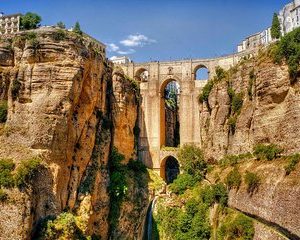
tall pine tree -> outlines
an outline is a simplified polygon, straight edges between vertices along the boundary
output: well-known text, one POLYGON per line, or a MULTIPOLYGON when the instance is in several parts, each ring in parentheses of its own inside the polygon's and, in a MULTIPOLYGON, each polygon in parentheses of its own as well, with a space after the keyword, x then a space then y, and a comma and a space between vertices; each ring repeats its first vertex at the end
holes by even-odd
POLYGON ((279 39, 281 36, 281 28, 280 23, 278 17, 279 16, 275 13, 274 12, 273 18, 271 30, 271 37, 274 39, 279 39))

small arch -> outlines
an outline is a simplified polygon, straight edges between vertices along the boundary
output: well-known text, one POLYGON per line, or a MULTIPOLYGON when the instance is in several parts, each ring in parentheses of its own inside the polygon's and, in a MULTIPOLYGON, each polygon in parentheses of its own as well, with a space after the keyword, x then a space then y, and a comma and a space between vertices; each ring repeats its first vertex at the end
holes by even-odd
POLYGON ((149 72, 148 70, 144 68, 141 68, 137 70, 134 76, 134 79, 139 82, 147 82, 149 78, 149 72))
POLYGON ((194 70, 194 80, 208 80, 209 78, 209 73, 210 73, 208 68, 204 65, 201 64, 201 65, 196 66, 194 70))
POLYGON ((167 184, 169 184, 171 183, 176 179, 180 172, 180 166, 178 161, 175 157, 171 156, 167 156, 161 161, 160 174, 160 175, 167 184))

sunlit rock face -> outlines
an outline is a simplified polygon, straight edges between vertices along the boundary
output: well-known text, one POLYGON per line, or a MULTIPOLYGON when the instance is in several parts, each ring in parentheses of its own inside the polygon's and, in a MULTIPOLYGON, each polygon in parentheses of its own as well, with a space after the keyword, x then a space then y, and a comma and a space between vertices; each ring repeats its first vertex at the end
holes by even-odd
MULTIPOLYGON (((135 92, 129 90, 130 83, 125 78, 112 80, 112 64, 105 59, 104 45, 88 37, 84 37, 68 32, 58 39, 56 35, 56 30, 50 29, 46 30, 41 29, 36 31, 30 40, 25 33, 21 36, 3 38, 0 45, 0 92, 1 100, 8 101, 8 115, 6 124, 1 127, 0 146, 0 158, 12 158, 17 165, 25 159, 38 155, 43 161, 43 167, 37 173, 31 186, 26 191, 12 190, 7 190, 10 201, 1 203, 1 215, 10 217, 0 219, 0 238, 13 239, 27 239, 33 234, 38 223, 46 217, 58 215, 65 210, 70 211, 80 219, 80 227, 84 234, 98 236, 102 239, 108 239, 110 234, 109 215, 111 205, 108 187, 110 182, 109 159, 110 150, 113 145, 119 148, 119 152, 126 156, 126 163, 131 158, 135 158, 135 139, 133 131, 137 117, 137 101, 135 92)), ((134 222, 130 225, 133 229, 131 233, 133 237, 138 234, 139 229, 134 222)), ((146 206, 141 204, 140 214, 146 206)))

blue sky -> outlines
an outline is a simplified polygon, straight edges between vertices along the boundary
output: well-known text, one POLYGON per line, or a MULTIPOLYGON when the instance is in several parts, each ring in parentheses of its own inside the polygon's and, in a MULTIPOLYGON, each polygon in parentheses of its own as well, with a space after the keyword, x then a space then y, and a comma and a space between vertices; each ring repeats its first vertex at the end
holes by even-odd
POLYGON ((35 12, 42 16, 44 25, 52 25, 62 20, 68 27, 73 26, 76 21, 80 22, 82 30, 108 45, 109 51, 107 56, 122 55, 126 52, 129 57, 138 62, 153 60, 170 60, 192 58, 214 57, 234 52, 238 43, 248 35, 262 30, 271 24, 273 13, 278 11, 282 6, 291 1, 257 0, 248 1, 226 0, 138 0, 30 0, 0 0, 0 11, 9 14, 18 12, 23 13, 30 11, 35 12))

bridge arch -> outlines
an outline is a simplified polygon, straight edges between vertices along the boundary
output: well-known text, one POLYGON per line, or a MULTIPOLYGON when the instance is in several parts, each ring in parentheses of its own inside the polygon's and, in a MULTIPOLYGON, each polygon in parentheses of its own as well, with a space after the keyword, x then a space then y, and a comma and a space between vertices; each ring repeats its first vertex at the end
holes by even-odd
POLYGON ((134 79, 139 82, 147 82, 149 78, 149 71, 145 68, 142 67, 136 70, 134 75, 134 79))
POLYGON ((180 142, 179 130, 180 126, 179 119, 179 112, 180 90, 180 84, 178 79, 173 78, 169 78, 162 82, 160 89, 160 146, 177 147, 180 142))
POLYGON ((203 64, 200 64, 196 66, 193 71, 194 80, 208 80, 210 77, 210 72, 208 67, 203 64))
POLYGON ((162 159, 160 166, 160 175, 164 181, 168 184, 172 183, 177 177, 179 175, 180 171, 180 166, 179 162, 174 156, 170 155, 162 159))

